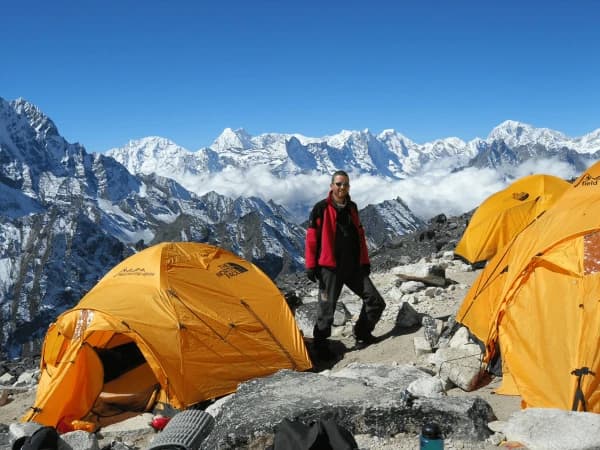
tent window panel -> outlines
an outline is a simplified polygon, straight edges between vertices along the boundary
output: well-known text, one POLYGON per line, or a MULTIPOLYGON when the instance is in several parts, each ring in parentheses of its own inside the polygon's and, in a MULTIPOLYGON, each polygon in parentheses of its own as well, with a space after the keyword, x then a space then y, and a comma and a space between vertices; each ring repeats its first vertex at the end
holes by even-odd
POLYGON ((584 271, 585 275, 593 274, 600 272, 600 232, 594 232, 584 236, 584 271))

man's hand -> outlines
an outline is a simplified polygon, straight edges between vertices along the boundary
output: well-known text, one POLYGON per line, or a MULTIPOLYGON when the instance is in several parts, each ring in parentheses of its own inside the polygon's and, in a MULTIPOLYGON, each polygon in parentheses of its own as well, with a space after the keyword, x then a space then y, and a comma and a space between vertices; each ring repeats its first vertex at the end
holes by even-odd
POLYGON ((318 278, 316 268, 306 269, 306 275, 309 280, 313 282, 316 282, 318 278))

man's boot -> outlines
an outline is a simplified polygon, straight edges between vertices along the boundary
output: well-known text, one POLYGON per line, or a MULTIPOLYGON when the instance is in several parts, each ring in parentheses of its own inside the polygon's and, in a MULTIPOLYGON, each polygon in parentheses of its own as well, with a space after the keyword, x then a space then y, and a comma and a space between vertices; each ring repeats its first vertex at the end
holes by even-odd
POLYGON ((353 332, 356 342, 356 348, 360 349, 366 347, 379 341, 380 340, 376 337, 369 331, 363 327, 361 327, 359 323, 353 327, 353 332))

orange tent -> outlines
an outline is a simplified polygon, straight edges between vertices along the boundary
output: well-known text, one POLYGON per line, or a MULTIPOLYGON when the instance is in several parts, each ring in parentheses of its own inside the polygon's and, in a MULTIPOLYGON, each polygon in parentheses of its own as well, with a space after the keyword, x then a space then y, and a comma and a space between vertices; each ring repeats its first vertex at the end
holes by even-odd
POLYGON ((23 419, 48 425, 69 424, 78 419, 101 422, 101 417, 128 410, 149 410, 159 401, 180 409, 233 392, 242 381, 271 374, 281 369, 307 370, 311 365, 303 339, 285 299, 271 280, 257 267, 225 250, 200 243, 160 243, 126 259, 109 271, 74 308, 62 314, 49 328, 44 343, 41 364, 41 376, 34 406, 23 419))
POLYGON ((488 261, 499 249, 503 247, 517 234, 543 212, 549 208, 571 185, 564 180, 551 175, 535 174, 518 179, 505 189, 495 193, 482 202, 473 215, 461 239, 455 249, 455 254, 472 264, 488 261))
POLYGON ((545 213, 526 228, 492 258, 473 285, 457 314, 457 321, 468 327, 486 346, 484 362, 489 363, 500 352, 504 377, 501 393, 519 394, 525 406, 557 408, 600 412, 600 288, 600 163, 595 163, 545 213))

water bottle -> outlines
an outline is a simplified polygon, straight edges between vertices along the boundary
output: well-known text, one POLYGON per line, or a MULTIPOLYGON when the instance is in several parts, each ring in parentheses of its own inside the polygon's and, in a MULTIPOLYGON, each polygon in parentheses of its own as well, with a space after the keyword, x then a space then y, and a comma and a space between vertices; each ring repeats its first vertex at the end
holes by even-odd
POLYGON ((423 425, 420 437, 420 450, 444 450, 444 445, 440 427, 435 423, 427 423, 423 425))

